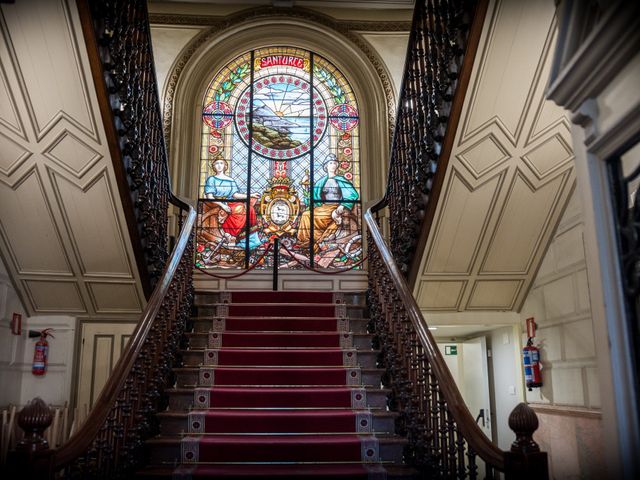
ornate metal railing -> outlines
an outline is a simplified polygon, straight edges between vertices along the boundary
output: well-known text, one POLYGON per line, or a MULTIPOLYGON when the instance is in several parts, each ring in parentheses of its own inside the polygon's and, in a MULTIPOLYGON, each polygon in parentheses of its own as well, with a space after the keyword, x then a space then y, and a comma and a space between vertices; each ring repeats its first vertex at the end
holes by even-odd
POLYGON ((404 459, 420 471, 424 478, 477 478, 479 473, 478 457, 484 462, 486 478, 494 478, 495 471, 504 472, 507 479, 548 479, 547 457, 532 439, 533 432, 538 428, 538 420, 532 409, 522 402, 515 408, 509 418, 509 425, 517 437, 509 452, 503 452, 486 437, 471 415, 408 287, 403 275, 383 237, 373 213, 384 207, 383 202, 366 211, 365 218, 369 231, 369 285, 367 301, 370 310, 371 328, 375 333, 381 352, 381 362, 386 370, 384 382, 392 389, 391 405, 400 413, 397 433, 406 435, 409 442, 404 459))
POLYGON ((41 434, 51 421, 51 413, 42 400, 36 399, 22 410, 17 423, 27 434, 19 445, 12 462, 14 479, 19 475, 26 478, 129 478, 139 461, 140 448, 145 439, 157 433, 153 415, 164 407, 163 387, 172 383, 172 365, 177 354, 193 300, 192 282, 195 209, 171 193, 146 7, 146 0, 104 0, 97 2, 78 0, 78 7, 107 139, 113 159, 121 196, 134 246, 142 247, 137 254, 139 271, 148 273, 149 286, 155 285, 139 322, 85 423, 68 442, 58 449, 49 449, 41 434), (177 212, 177 241, 170 256, 167 252, 168 208, 177 212))
POLYGON ((147 296, 159 278, 167 261, 167 214, 170 198, 170 191, 167 156, 162 126, 162 117, 155 74, 146 0, 104 0, 98 1, 78 0, 78 6, 97 91, 103 119, 131 239, 147 296))
POLYGON ((371 321, 370 329, 375 332, 381 353, 380 363, 386 368, 385 382, 393 391, 391 402, 400 414, 398 433, 406 435, 409 442, 404 459, 420 471, 424 478, 477 478, 481 473, 480 462, 487 478, 494 478, 496 471, 504 472, 507 478, 548 478, 547 458, 531 437, 539 425, 535 412, 522 402, 510 415, 509 425, 517 435, 510 452, 503 452, 486 437, 469 412, 406 283, 414 278, 419 262, 413 255, 424 248, 444 177, 487 8, 488 1, 473 2, 464 0, 421 0, 416 3, 391 154, 387 190, 384 197, 364 215, 368 228, 369 282, 368 299, 371 321), (384 241, 377 214, 388 206, 389 245, 384 241))
POLYGON ((41 435, 53 419, 51 413, 42 400, 37 399, 22 410, 18 419, 19 426, 29 434, 19 446, 12 465, 27 478, 49 478, 63 469, 63 476, 69 478, 127 478, 138 462, 137 456, 144 440, 155 433, 152 416, 164 407, 162 393, 164 386, 171 383, 172 363, 177 354, 193 300, 192 282, 193 230, 196 214, 193 207, 172 198, 172 202, 181 209, 182 229, 176 245, 155 289, 129 342, 96 402, 88 419, 66 444, 56 450, 49 450, 41 435))
POLYGON ((463 69, 465 57, 473 61, 488 1, 481 0, 476 7, 474 0, 421 0, 416 3, 409 42, 392 146, 385 202, 389 206, 390 240, 393 255, 405 276, 409 275, 414 254, 426 244, 426 235, 435 210, 436 202, 441 185, 450 147, 452 143, 472 64, 463 69), (478 21, 471 29, 474 13, 478 21))

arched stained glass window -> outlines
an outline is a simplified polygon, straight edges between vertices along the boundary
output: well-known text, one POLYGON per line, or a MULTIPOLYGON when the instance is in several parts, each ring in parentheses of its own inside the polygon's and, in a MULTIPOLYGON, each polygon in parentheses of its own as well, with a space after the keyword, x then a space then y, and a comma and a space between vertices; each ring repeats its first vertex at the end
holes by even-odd
POLYGON ((342 268, 352 266, 361 259, 362 253, 358 107, 352 90, 342 73, 327 60, 309 51, 288 47, 272 47, 250 51, 236 58, 218 72, 208 86, 203 100, 201 163, 200 167, 196 265, 201 268, 271 268, 273 255, 263 255, 274 235, 279 237, 284 247, 280 252, 279 268, 303 268, 301 264, 324 268, 342 268))

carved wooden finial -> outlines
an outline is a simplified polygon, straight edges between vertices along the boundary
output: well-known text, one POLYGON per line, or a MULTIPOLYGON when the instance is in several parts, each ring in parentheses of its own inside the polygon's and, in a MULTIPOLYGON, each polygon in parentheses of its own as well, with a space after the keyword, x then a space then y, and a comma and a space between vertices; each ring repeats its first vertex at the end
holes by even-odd
POLYGON ((518 453, 532 453, 541 451, 538 445, 533 439, 532 435, 538 428, 539 424, 538 419, 534 411, 526 403, 520 403, 514 408, 509 417, 508 421, 509 427, 516 433, 516 438, 511 447, 511 452, 518 453))
POLYGON ((50 409, 41 398, 36 397, 23 408, 18 416, 18 424, 25 433, 24 439, 17 445, 17 450, 25 450, 31 452, 45 450, 49 448, 48 443, 43 436, 44 431, 51 425, 53 419, 53 415, 50 409))

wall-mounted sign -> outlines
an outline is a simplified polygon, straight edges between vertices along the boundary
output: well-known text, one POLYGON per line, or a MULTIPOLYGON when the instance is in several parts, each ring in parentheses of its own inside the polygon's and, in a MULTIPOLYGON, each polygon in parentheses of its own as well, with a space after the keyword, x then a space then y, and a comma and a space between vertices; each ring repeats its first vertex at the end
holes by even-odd
POLYGON ((256 70, 259 69, 277 66, 292 67, 309 71, 309 60, 307 59, 296 56, 284 55, 270 55, 256 58, 255 65, 256 70))
POLYGON ((445 355, 457 355, 457 345, 446 345, 445 348, 445 355))

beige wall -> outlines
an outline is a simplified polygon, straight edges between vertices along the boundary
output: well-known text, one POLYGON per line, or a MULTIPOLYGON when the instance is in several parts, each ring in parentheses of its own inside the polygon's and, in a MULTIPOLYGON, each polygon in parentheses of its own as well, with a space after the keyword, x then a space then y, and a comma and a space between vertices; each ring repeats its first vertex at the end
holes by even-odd
MULTIPOLYGON (((201 31, 201 28, 175 25, 159 25, 151 27, 151 35, 155 66, 159 93, 161 100, 164 98, 167 76, 178 56, 187 43, 201 31)), ((161 106, 164 110, 164 102, 161 102, 161 106)))
MULTIPOLYGON (((535 437, 543 449, 548 452, 552 477, 557 479, 580 478, 601 478, 600 464, 597 453, 602 449, 602 424, 600 410, 601 403, 597 367, 597 360, 587 278, 587 267, 583 238, 584 225, 578 196, 574 193, 557 230, 521 312, 521 317, 524 331, 526 318, 534 317, 538 327, 535 343, 541 349, 542 373, 544 386, 526 393, 526 399, 536 411, 540 420, 540 427, 535 437)), ((522 343, 527 341, 523 336, 522 343)))
POLYGON ((24 342, 22 338, 15 336, 10 333, 10 321, 13 313, 20 313, 23 317, 23 325, 26 318, 26 313, 22 307, 16 292, 11 283, 4 264, 0 260, 0 385, 6 386, 11 385, 11 388, 0 388, 0 407, 12 403, 19 403, 20 397, 20 391, 22 380, 22 374, 13 362, 14 357, 18 356, 17 350, 21 347, 24 349, 23 344, 24 342))
POLYGON ((28 317, 1 261, 0 262, 0 407, 12 404, 23 405, 35 397, 40 397, 49 404, 61 405, 70 400, 72 380, 74 340, 76 319, 68 316, 40 316, 28 317), (28 339, 27 334, 29 329, 40 330, 51 327, 56 338, 49 338, 49 359, 47 373, 43 376, 34 376, 31 371, 34 348, 37 339, 28 339), (22 314, 22 336, 17 336, 10 333, 10 321, 14 312, 22 314))
POLYGON ((638 27, 640 3, 623 1, 599 2, 597 10, 585 2, 559 1, 557 12, 560 34, 546 96, 573 113, 572 120, 575 124, 572 130, 578 188, 581 203, 584 207, 584 242, 589 262, 587 276, 590 289, 589 297, 595 337, 595 349, 598 354, 598 373, 604 442, 598 460, 607 467, 609 478, 638 478, 640 474, 640 425, 637 392, 632 387, 637 381, 637 373, 634 368, 628 322, 634 320, 626 318, 620 273, 606 162, 617 150, 635 142, 640 129, 640 97, 638 87, 640 79, 640 31, 638 27))
POLYGON ((77 6, 74 0, 31 0, 27 2, 2 3, 0 29, 0 229, 0 254, 28 313, 32 315, 59 315, 103 317, 138 315, 146 302, 119 192, 115 170, 102 122, 77 6))
MULTIPOLYGON (((151 28, 151 33, 158 86, 163 108, 165 94, 171 71, 183 50, 194 37, 209 27, 185 25, 154 24, 151 28)), ((380 58, 390 75, 393 91, 397 98, 401 86, 409 32, 397 31, 371 31, 363 30, 356 32, 369 44, 376 55, 380 58)), ((317 11, 338 21, 411 22, 412 10, 364 10, 338 9, 321 9, 317 11)), ((160 2, 151 2, 150 13, 160 15, 208 15, 221 16, 237 13, 237 9, 226 6, 211 7, 191 5, 164 4, 160 2)))
POLYGON ((508 418, 513 410, 523 399, 523 375, 519 357, 520 347, 518 339, 520 330, 518 326, 513 325, 499 328, 487 332, 487 339, 491 354, 489 365, 490 369, 490 386, 493 390, 492 406, 493 416, 493 439, 501 449, 508 451, 515 438, 515 433, 508 427, 508 418))
POLYGON ((400 91, 403 77, 406 54, 409 37, 409 32, 378 32, 364 33, 363 31, 362 35, 364 39, 372 45, 378 55, 384 62, 391 76, 393 83, 394 91, 397 99, 400 91))
MULTIPOLYGON (((154 58, 159 91, 161 99, 164 98, 167 80, 173 65, 182 50, 204 28, 176 25, 154 25, 151 29, 151 33, 154 52, 154 58)), ((371 44, 376 53, 382 60, 390 73, 394 92, 397 98, 401 86, 409 32, 363 32, 362 37, 371 44)), ((162 102, 163 110, 166 105, 162 102)))

